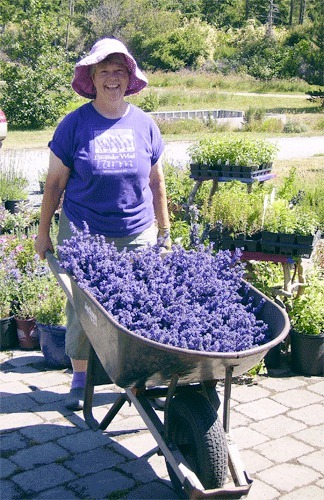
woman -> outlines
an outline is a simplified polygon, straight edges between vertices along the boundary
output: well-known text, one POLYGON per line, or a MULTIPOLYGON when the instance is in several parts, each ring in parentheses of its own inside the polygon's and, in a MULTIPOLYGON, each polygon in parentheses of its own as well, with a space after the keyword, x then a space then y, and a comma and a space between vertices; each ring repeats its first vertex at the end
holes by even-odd
MULTIPOLYGON (((154 244, 159 236, 163 237, 165 246, 170 246, 169 223, 165 185, 161 159, 164 146, 159 129, 151 118, 141 110, 125 101, 125 96, 137 93, 147 85, 147 80, 124 45, 119 40, 106 38, 99 41, 94 45, 89 54, 76 64, 72 86, 78 94, 92 100, 65 117, 58 126, 50 143, 50 160, 42 203, 40 224, 35 249, 43 260, 47 250, 53 251, 53 245, 49 235, 51 220, 58 207, 63 193, 64 197, 59 230, 58 243, 71 236, 70 221, 78 228, 83 228, 83 220, 87 223, 91 233, 104 235, 107 241, 114 241, 118 249, 139 247, 148 244, 154 244)), ((71 389, 66 401, 66 408, 74 410, 82 409, 89 344, 72 306, 67 303, 67 314, 66 352, 70 356, 73 369, 71 389)))

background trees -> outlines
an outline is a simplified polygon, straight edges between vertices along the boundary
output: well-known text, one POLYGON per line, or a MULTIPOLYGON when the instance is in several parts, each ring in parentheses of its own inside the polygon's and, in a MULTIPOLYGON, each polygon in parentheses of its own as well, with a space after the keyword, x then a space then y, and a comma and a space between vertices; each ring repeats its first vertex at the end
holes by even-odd
POLYGON ((182 68, 245 73, 260 79, 299 77, 314 85, 324 85, 322 63, 324 54, 322 0, 200 0, 93 0, 89 3, 84 0, 16 0, 13 6, 11 0, 0 0, 0 68, 1 72, 0 101, 12 125, 28 127, 41 127, 55 122, 71 96, 70 83, 75 60, 88 50, 97 39, 106 36, 119 38, 126 44, 145 70, 155 70, 176 71, 182 68))

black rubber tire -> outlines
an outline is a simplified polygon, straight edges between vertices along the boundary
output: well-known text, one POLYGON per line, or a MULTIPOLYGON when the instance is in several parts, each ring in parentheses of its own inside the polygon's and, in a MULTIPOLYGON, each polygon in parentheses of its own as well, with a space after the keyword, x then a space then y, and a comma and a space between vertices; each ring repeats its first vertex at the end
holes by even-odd
MULTIPOLYGON (((190 395, 176 395, 170 403, 169 418, 170 434, 173 441, 177 446, 187 461, 192 471, 195 473, 205 489, 219 488, 223 486, 227 477, 228 465, 228 454, 225 433, 216 411, 208 399, 198 392, 190 395)), ((180 496, 182 492, 181 484, 171 466, 166 462, 169 475, 174 488, 180 496)))

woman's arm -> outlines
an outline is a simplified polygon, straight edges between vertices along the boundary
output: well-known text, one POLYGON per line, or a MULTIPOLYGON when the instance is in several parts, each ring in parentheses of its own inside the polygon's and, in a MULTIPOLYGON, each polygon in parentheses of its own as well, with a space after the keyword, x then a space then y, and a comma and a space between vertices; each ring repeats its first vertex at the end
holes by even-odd
POLYGON ((50 154, 49 165, 42 202, 39 228, 37 238, 35 242, 35 249, 41 259, 45 259, 45 253, 47 250, 54 251, 53 245, 50 236, 50 227, 52 218, 59 205, 61 197, 64 191, 70 175, 70 169, 66 167, 58 157, 51 151, 50 154))
POLYGON ((169 248, 171 246, 170 235, 170 223, 168 211, 166 189, 162 163, 160 158, 157 163, 153 165, 151 169, 150 180, 150 186, 153 196, 153 203, 155 215, 158 225, 159 232, 158 235, 164 238, 166 242, 165 246, 169 248))

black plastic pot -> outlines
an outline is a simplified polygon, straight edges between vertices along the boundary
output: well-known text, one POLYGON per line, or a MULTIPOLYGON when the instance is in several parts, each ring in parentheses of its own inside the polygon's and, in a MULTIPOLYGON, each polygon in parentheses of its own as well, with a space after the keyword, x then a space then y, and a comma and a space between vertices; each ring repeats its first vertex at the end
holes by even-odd
POLYGON ((290 330, 291 348, 291 367, 294 372, 297 373, 310 376, 319 376, 324 375, 324 333, 317 335, 310 335, 301 333, 294 330, 290 330))
POLYGON ((9 211, 10 213, 15 214, 19 212, 19 205, 25 200, 6 200, 5 203, 5 209, 9 211))
POLYGON ((49 325, 43 324, 37 322, 37 327, 39 335, 40 347, 46 361, 49 366, 53 368, 71 368, 71 363, 70 359, 65 353, 65 342, 66 326, 49 325))
POLYGON ((17 332, 16 323, 13 316, 9 317, 0 319, 0 350, 10 349, 18 346, 18 339, 17 332))

